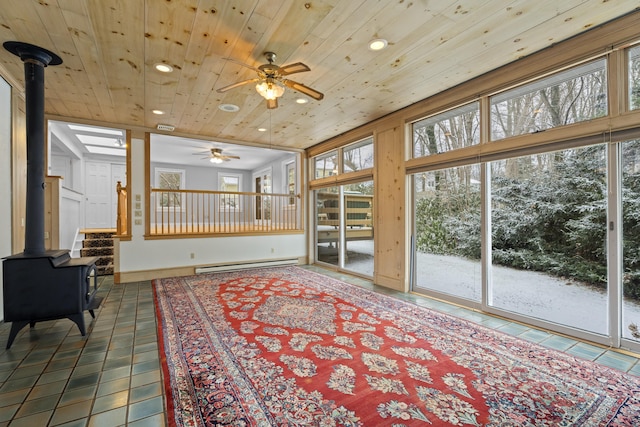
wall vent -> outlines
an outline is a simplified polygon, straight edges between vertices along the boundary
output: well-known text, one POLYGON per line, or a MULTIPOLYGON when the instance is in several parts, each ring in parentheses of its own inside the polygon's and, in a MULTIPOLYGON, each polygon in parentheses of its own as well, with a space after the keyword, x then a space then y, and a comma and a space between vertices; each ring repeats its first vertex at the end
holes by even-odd
POLYGON ((158 130, 167 131, 173 131, 175 130, 175 126, 164 124, 158 124, 157 127, 158 130))

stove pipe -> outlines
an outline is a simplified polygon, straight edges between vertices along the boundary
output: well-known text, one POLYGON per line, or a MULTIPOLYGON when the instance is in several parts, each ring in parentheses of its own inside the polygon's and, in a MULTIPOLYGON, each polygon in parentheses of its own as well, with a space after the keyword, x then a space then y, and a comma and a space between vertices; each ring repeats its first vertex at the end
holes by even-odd
POLYGON ((45 218, 45 172, 44 97, 44 68, 49 65, 58 65, 62 63, 62 59, 57 55, 43 48, 23 42, 9 41, 3 44, 5 49, 18 56, 24 62, 25 80, 26 135, 27 155, 26 211, 25 232, 25 254, 38 255, 45 253, 45 233, 44 228, 45 218))

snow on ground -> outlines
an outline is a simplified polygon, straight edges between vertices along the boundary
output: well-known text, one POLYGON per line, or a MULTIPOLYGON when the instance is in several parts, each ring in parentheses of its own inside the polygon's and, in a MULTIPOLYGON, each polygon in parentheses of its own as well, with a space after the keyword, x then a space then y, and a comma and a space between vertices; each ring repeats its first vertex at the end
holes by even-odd
MULTIPOLYGON (((569 279, 564 279, 538 272, 522 270, 498 266, 494 266, 491 270, 493 287, 493 306, 508 311, 553 322, 604 335, 608 334, 608 309, 606 292, 569 279)), ((476 301, 480 301, 481 283, 481 266, 479 261, 473 261, 458 257, 418 253, 416 257, 416 276, 419 287, 441 292, 476 301)), ((345 267, 350 270, 368 275, 373 275, 373 241, 351 241, 347 243, 348 257, 345 267)), ((640 304, 626 300, 623 305, 623 313, 624 337, 632 338, 627 328, 630 323, 640 324, 640 304)))

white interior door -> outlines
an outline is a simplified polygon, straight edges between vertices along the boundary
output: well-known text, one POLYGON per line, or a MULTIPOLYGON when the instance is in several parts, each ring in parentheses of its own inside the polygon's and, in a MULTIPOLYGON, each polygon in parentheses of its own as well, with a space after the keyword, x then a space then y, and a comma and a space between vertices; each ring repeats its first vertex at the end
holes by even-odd
POLYGON ((126 186, 126 164, 111 164, 111 188, 110 188, 112 200, 111 205, 111 221, 115 229, 117 220, 117 195, 116 191, 118 180, 122 186, 126 186))
MULTIPOLYGON (((94 162, 86 161, 85 166, 85 228, 115 228, 115 222, 112 218, 112 198, 111 193, 112 189, 111 184, 111 164, 102 162, 94 162)), ((115 191, 115 186, 112 190, 115 191)))

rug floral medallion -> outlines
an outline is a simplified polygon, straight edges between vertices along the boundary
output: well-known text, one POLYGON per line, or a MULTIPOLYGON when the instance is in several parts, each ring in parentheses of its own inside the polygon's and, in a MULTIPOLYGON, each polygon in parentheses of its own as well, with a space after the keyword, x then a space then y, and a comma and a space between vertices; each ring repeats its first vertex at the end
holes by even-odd
POLYGON ((477 325, 467 321, 392 298, 297 267, 284 267, 154 280, 170 426, 464 426, 640 426, 640 378, 566 355, 477 325))

